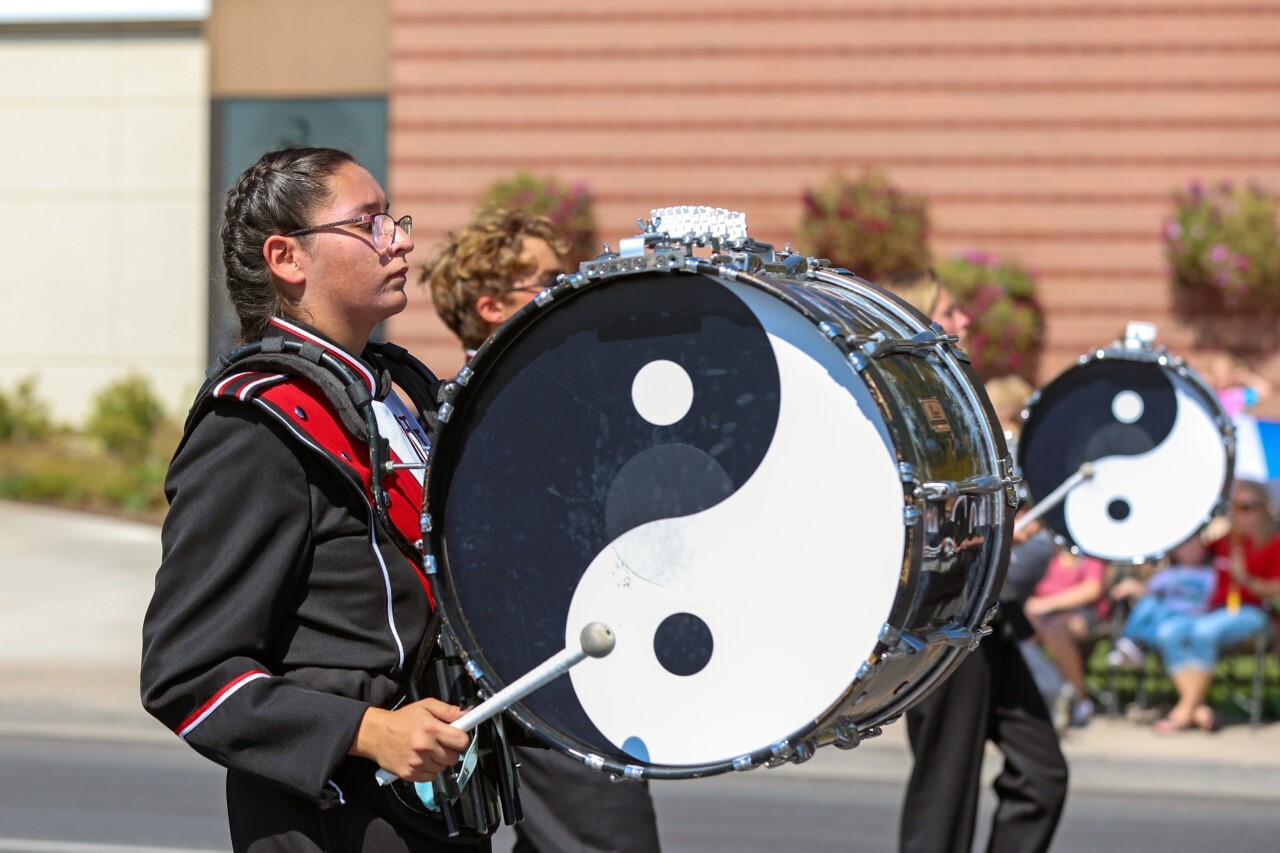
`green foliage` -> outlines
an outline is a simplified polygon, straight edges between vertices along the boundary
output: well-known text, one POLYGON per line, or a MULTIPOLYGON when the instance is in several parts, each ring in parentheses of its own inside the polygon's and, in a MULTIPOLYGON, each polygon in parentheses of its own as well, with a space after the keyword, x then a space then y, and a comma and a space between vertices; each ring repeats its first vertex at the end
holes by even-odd
POLYGON ((120 458, 91 451, 64 438, 26 446, 0 445, 0 498, 54 504, 67 507, 133 514, 159 515, 165 505, 163 482, 166 467, 160 463, 131 464, 120 458))
POLYGON ((165 415, 163 406, 153 392, 149 380, 138 374, 131 374, 108 386, 95 397, 86 426, 87 433, 101 442, 108 451, 132 462, 142 462, 147 458, 155 436, 164 421, 165 415))
POLYGON ((55 430, 47 405, 36 397, 35 392, 37 381, 33 376, 19 381, 13 392, 9 393, 0 390, 0 442, 25 442, 42 440, 53 434, 55 430))
POLYGON ((557 228, 569 246, 566 262, 570 269, 576 269, 580 262, 594 258, 600 251, 594 214, 593 201, 585 185, 579 181, 567 186, 552 177, 540 177, 527 172, 519 172, 510 178, 496 182, 483 194, 480 209, 500 207, 548 217, 557 228))
POLYGON ((1015 262, 1004 261, 986 252, 972 251, 936 266, 939 276, 962 304, 971 318, 966 349, 979 376, 984 380, 1015 373, 1035 385, 1044 336, 1043 312, 1035 297, 1036 281, 1034 276, 1015 262))
POLYGON ((1175 304, 1182 313, 1191 317, 1206 312, 1262 315, 1269 318, 1280 316, 1280 239, 1277 235, 1276 201, 1273 197, 1255 185, 1235 187, 1227 181, 1208 189, 1194 181, 1175 195, 1175 211, 1165 224, 1163 238, 1175 304))
POLYGON ((163 486, 168 461, 181 435, 177 424, 165 418, 163 410, 144 377, 130 376, 109 386, 95 399, 88 432, 83 435, 51 426, 47 405, 35 397, 34 380, 24 381, 13 395, 0 394, 0 492, 0 499, 20 500, 159 519, 166 505, 163 486))
POLYGON ((807 254, 827 259, 873 282, 893 274, 922 269, 929 265, 927 204, 924 197, 909 194, 892 185, 883 173, 874 170, 855 180, 837 174, 819 188, 806 190, 802 198, 802 217, 796 236, 798 247, 807 254))

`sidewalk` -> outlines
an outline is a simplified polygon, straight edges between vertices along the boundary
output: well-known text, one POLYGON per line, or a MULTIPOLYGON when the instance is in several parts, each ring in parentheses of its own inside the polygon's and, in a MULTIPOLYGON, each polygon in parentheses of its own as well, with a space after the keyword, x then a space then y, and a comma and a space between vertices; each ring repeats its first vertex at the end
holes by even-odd
MULTIPOLYGON (((0 736, 88 737, 181 744, 140 709, 136 674, 141 651, 141 625, 160 555, 159 528, 149 525, 0 501, 0 736)), ((1096 718, 1086 729, 1072 730, 1062 744, 1070 765, 1073 791, 1158 794, 1202 793, 1213 797, 1246 797, 1280 801, 1280 724, 1270 723, 1256 729, 1234 724, 1213 735, 1196 732, 1161 737, 1147 727, 1121 719, 1096 718)), ((828 747, 805 764, 763 771, 793 778, 853 778, 903 785, 911 764, 901 721, 848 753, 828 747)), ((989 778, 999 770, 999 761, 991 760, 984 767, 989 778)))

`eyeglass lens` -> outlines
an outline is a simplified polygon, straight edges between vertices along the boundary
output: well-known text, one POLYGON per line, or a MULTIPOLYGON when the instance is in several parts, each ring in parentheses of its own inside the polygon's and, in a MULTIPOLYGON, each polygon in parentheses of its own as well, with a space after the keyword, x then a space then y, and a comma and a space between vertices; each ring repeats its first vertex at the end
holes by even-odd
POLYGON ((379 214, 373 218, 372 226, 375 237, 375 248, 381 250, 394 246, 397 238, 397 228, 407 236, 411 236, 412 226, 412 217, 408 215, 403 216, 398 220, 393 220, 391 216, 386 214, 379 214))

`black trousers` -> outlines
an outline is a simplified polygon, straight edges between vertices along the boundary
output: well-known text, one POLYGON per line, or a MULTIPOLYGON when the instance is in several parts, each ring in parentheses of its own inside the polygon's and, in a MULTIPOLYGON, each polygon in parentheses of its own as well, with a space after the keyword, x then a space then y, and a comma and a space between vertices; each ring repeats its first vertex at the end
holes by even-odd
POLYGON ((488 839, 459 842, 428 838, 408 828, 384 802, 385 794, 375 787, 371 768, 351 777, 345 804, 326 807, 288 794, 235 771, 229 771, 227 778, 227 803, 233 850, 237 853, 489 853, 491 845, 488 839))
POLYGON ((524 820, 515 827, 518 840, 512 853, 656 853, 660 848, 655 812, 647 782, 612 781, 608 775, 596 772, 554 750, 535 748, 518 748, 520 791, 524 820))
POLYGON ((1049 713, 1016 643, 997 627, 942 685, 906 713, 907 731, 915 761, 903 805, 899 837, 901 853, 968 853, 972 850, 985 742, 990 739, 1004 755, 1005 765, 993 784, 998 800, 987 849, 993 853, 1031 853, 1048 850, 1066 801, 1068 771, 1049 713))

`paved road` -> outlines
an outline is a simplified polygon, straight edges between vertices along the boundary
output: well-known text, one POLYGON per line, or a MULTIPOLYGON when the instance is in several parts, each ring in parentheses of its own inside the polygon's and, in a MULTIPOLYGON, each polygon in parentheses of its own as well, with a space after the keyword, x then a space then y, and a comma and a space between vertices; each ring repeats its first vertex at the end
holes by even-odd
MULTIPOLYGON (((228 849, 220 770, 179 745, 106 742, 0 738, 0 850, 39 853, 112 853, 228 849)), ((653 786, 665 853, 835 853, 892 851, 898 815, 900 787, 856 779, 827 779, 762 771, 693 782, 670 782, 653 786)), ((1208 796, 1121 796, 1076 791, 1072 796, 1054 847, 1056 853, 1082 853, 1105 850, 1171 853, 1254 853, 1276 847, 1275 803, 1267 800, 1239 800, 1208 796)), ((512 831, 504 828, 495 843, 496 851, 511 850, 512 831)))

